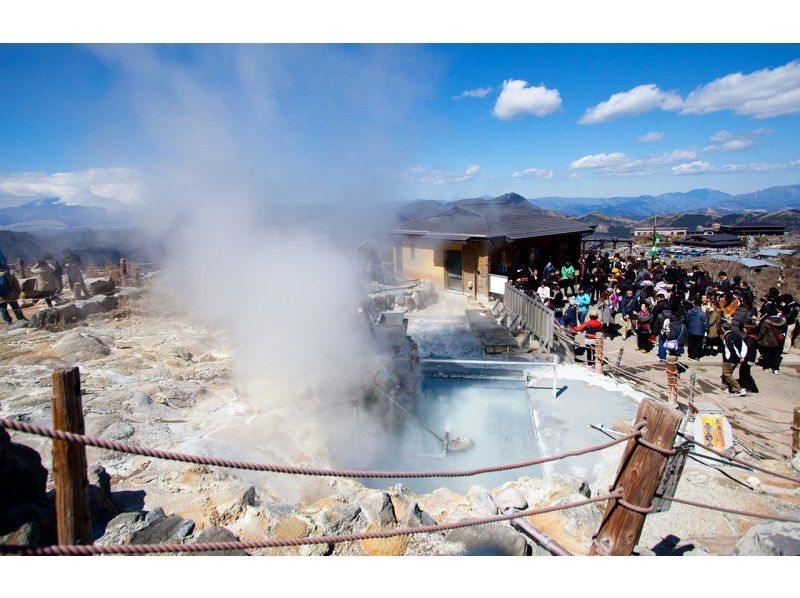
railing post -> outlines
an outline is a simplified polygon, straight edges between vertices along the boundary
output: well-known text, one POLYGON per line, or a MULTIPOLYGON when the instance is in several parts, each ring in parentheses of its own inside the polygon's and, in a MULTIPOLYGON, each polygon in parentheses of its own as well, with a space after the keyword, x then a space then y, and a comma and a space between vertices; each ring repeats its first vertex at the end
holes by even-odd
POLYGON ((637 412, 635 423, 646 422, 640 438, 647 442, 647 446, 635 438, 629 440, 623 453, 615 481, 611 489, 612 493, 622 491, 623 497, 609 499, 598 530, 594 537, 589 555, 630 555, 639 540, 646 516, 644 512, 650 508, 674 443, 682 418, 681 412, 649 399, 643 399, 637 412))
POLYGON ((692 371, 690 375, 689 389, 688 394, 689 392, 689 402, 693 402, 695 398, 697 376, 696 372, 692 371))
POLYGON ((595 369, 596 373, 601 374, 603 373, 603 340, 604 336, 602 332, 597 332, 595 340, 595 369))
POLYGON ((669 402, 670 406, 675 407, 678 405, 678 375, 677 356, 673 355, 667 355, 667 366, 666 370, 667 374, 667 379, 669 402))
MULTIPOLYGON (((88 484, 86 451, 84 446, 60 440, 53 440, 53 476, 55 484, 55 498, 57 533, 58 543, 62 545, 89 545, 93 543, 88 494, 88 484)), ((52 375, 53 394, 52 401, 52 411, 53 425, 55 429, 80 434, 85 433, 81 396, 79 368, 74 367, 54 371, 52 375)))
POLYGON ((140 285, 140 269, 138 266, 134 266, 132 270, 133 272, 133 285, 137 287, 140 285))
POLYGON ((615 369, 619 369, 620 367, 621 362, 624 350, 624 347, 620 347, 620 348, 616 357, 615 362, 615 369))
POLYGON ((792 451, 794 456, 800 454, 800 407, 795 407, 793 411, 793 420, 792 429, 793 433, 792 440, 792 451))

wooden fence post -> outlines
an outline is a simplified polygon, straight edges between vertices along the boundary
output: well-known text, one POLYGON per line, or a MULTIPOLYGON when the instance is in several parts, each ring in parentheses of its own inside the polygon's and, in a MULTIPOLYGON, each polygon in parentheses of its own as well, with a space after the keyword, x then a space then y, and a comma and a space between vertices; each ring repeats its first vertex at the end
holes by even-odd
POLYGON ((140 269, 138 266, 134 266, 132 270, 133 272, 133 285, 137 287, 140 285, 140 269))
POLYGON ((666 367, 669 402, 670 406, 675 407, 678 405, 678 375, 677 356, 673 355, 668 355, 667 358, 667 369, 666 367))
MULTIPOLYGON (((89 505, 86 451, 84 446, 59 440, 53 440, 53 476, 55 483, 55 499, 58 543, 63 545, 72 544, 88 545, 93 543, 89 505)), ((53 371, 52 376, 53 391, 52 406, 53 428, 82 435, 85 433, 81 397, 79 368, 75 367, 53 371)))
POLYGON ((620 347, 620 348, 616 357, 615 362, 615 369, 619 369, 621 363, 624 350, 624 347, 620 347))
POLYGON ((640 438, 652 446, 645 446, 636 437, 629 440, 623 453, 617 475, 611 491, 623 491, 622 500, 614 498, 609 500, 589 553, 591 555, 630 555, 640 537, 646 515, 630 507, 647 510, 650 506, 659 484, 682 419, 681 411, 645 398, 637 411, 635 423, 647 421, 640 438))
POLYGON ((121 258, 120 261, 120 270, 122 277, 127 276, 127 261, 125 258, 121 258))
POLYGON ((793 420, 792 429, 793 433, 792 440, 792 451, 794 456, 800 454, 800 407, 795 407, 793 411, 793 420))
POLYGON ((603 374, 603 340, 604 336, 602 332, 597 332, 595 342, 595 371, 599 374, 603 374))

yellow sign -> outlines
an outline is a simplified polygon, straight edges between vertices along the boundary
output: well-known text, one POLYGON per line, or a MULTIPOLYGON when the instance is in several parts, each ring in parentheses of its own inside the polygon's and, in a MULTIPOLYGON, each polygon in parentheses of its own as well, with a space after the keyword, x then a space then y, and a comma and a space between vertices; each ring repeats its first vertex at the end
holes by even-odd
POLYGON ((724 451, 726 448, 725 435, 722 415, 711 415, 707 416, 702 416, 701 420, 702 438, 703 445, 719 451, 724 451))

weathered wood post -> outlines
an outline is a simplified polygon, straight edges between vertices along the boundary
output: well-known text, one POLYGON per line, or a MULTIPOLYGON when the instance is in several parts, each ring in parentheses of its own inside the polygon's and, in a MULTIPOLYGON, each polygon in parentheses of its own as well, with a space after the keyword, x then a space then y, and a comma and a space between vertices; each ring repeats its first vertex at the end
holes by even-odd
POLYGON ((16 263, 17 265, 17 270, 20 278, 25 278, 26 276, 26 268, 24 260, 22 258, 18 258, 16 263))
POLYGON ((682 418, 681 411, 645 398, 640 405, 634 423, 646 422, 640 438, 633 438, 629 440, 623 453, 618 471, 611 492, 623 492, 622 499, 614 498, 609 500, 589 553, 591 555, 630 555, 640 537, 647 511, 650 507, 670 455, 682 418))
POLYGON ((140 269, 138 266, 134 266, 132 270, 133 274, 132 273, 133 279, 133 285, 137 287, 140 285, 140 269))
POLYGON ((666 370, 667 374, 667 382, 668 388, 669 404, 674 407, 678 405, 678 373, 677 356, 673 355, 667 355, 667 366, 666 370))
POLYGON ((696 389, 697 383, 697 375, 694 371, 690 374, 689 389, 689 402, 693 402, 695 398, 696 389))
POLYGON ((619 369, 620 367, 621 362, 624 350, 624 347, 620 347, 620 348, 616 357, 615 362, 615 369, 619 369))
POLYGON ((594 365, 595 367, 595 371, 599 374, 603 374, 603 340, 604 336, 602 332, 597 332, 595 340, 595 361, 594 365))
MULTIPOLYGON (((86 450, 84 446, 60 440, 53 440, 53 475, 55 483, 55 501, 57 525, 57 538, 59 544, 81 544, 85 545, 93 543, 89 505, 86 450)), ((55 429, 81 434, 85 434, 81 397, 79 368, 75 367, 53 371, 52 376, 53 393, 52 404, 53 425, 55 429)))
POLYGON ((800 454, 800 407, 795 407, 793 411, 793 420, 792 429, 793 433, 792 438, 792 452, 794 456, 800 454))
POLYGON ((121 258, 120 261, 120 272, 122 276, 127 276, 127 261, 125 258, 121 258))

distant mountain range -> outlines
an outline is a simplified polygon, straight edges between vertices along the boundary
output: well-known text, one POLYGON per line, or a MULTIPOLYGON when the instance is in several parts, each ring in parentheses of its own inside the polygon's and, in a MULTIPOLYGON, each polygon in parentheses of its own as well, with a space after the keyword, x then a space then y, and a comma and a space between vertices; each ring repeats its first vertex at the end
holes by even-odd
MULTIPOLYGON (((534 206, 549 212, 572 216, 581 216, 593 213, 625 219, 638 220, 658 214, 703 213, 711 208, 716 216, 749 210, 760 210, 773 211, 800 207, 800 184, 770 188, 746 194, 732 195, 714 189, 698 189, 689 191, 631 197, 543 197, 526 199, 534 206)), ((486 202, 490 203, 507 202, 516 203, 527 200, 517 193, 507 193, 493 198, 472 198, 448 202, 421 200, 407 204, 399 211, 401 219, 414 214, 416 218, 434 215, 444 207, 463 203, 486 202)))
POLYGON ((26 231, 43 230, 58 230, 82 228, 107 229, 131 227, 134 213, 128 204, 97 196, 87 197, 72 197, 66 198, 53 197, 37 199, 17 206, 0 208, 0 228, 8 230, 26 231))

